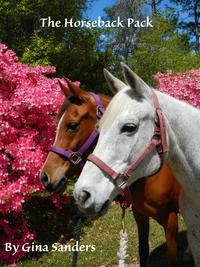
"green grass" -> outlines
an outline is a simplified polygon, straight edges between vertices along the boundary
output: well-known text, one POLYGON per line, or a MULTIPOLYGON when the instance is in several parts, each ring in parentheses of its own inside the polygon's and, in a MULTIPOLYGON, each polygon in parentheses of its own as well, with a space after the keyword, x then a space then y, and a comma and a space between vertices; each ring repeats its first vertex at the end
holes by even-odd
MULTIPOLYGON (((117 253, 119 245, 119 236, 121 212, 119 205, 114 205, 105 216, 94 221, 87 222, 82 231, 81 240, 81 244, 87 245, 91 244, 95 245, 96 249, 94 252, 79 252, 78 267, 108 267, 112 266, 118 262, 117 253)), ((47 198, 45 204, 39 203, 39 208, 26 213, 31 222, 31 227, 36 230, 39 234, 37 239, 37 243, 44 244, 51 244, 58 241, 61 235, 63 235, 61 242, 67 242, 73 245, 73 241, 68 241, 74 234, 74 227, 71 221, 71 217, 75 210, 74 206, 60 213, 53 212, 52 205, 51 207, 50 202, 47 198)), ((37 260, 30 259, 30 256, 18 263, 17 262, 17 267, 34 267, 38 266, 45 267, 70 267, 71 259, 71 252, 50 252, 48 253, 40 253, 36 254, 37 260)), ((165 239, 163 229, 155 221, 151 220, 150 227, 150 240, 149 242, 151 250, 150 262, 152 262, 152 267, 162 266, 161 261, 165 262, 165 239)), ((138 259, 138 249, 137 228, 131 211, 126 211, 126 228, 128 232, 129 242, 129 249, 128 247, 129 256, 126 262, 136 262, 138 259)), ((180 216, 179 221, 180 230, 181 232, 179 236, 181 248, 186 247, 186 240, 184 231, 185 226, 180 216)))

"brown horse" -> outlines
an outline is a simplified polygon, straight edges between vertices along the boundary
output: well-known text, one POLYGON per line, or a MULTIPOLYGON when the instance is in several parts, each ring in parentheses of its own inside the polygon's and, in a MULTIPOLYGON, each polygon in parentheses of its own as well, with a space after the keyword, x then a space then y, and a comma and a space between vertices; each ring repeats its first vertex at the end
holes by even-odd
MULTIPOLYGON (((149 253, 149 246, 148 242, 149 232, 149 217, 155 219, 164 229, 166 237, 167 249, 167 266, 176 266, 177 241, 178 225, 177 214, 179 209, 178 202, 180 187, 171 172, 168 166, 164 165, 160 172, 153 176, 141 180, 132 185, 130 189, 132 197, 132 209, 138 228, 139 244, 140 266, 144 267, 147 266, 147 261, 149 253)), ((68 86, 72 94, 70 98, 67 86, 60 82, 61 87, 67 98, 61 108, 58 117, 59 121, 54 146, 62 149, 62 151, 77 151, 86 141, 93 131, 98 120, 96 102, 93 95, 82 89, 77 87, 68 80, 68 86)), ((48 154, 46 161, 43 166, 40 177, 41 181, 48 190, 59 193, 65 190, 66 186, 66 177, 72 177, 81 173, 80 165, 75 164, 77 159, 67 159, 57 151, 53 151, 48 154)), ((103 95, 98 96, 104 108, 108 105, 110 98, 103 95)), ((94 141, 82 158, 83 162, 95 147, 96 141, 94 141)))

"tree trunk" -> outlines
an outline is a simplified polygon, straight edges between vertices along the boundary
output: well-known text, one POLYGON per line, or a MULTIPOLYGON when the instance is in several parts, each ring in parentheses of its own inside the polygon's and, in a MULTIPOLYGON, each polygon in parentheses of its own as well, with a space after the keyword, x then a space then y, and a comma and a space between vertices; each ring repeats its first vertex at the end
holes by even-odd
POLYGON ((196 51, 199 51, 200 47, 199 40, 199 25, 198 21, 199 17, 198 10, 198 4, 199 0, 195 0, 194 7, 194 15, 195 19, 194 17, 195 21, 194 25, 195 41, 195 47, 196 51))
POLYGON ((151 7, 152 5, 152 16, 156 14, 157 13, 156 6, 156 0, 152 0, 151 7))

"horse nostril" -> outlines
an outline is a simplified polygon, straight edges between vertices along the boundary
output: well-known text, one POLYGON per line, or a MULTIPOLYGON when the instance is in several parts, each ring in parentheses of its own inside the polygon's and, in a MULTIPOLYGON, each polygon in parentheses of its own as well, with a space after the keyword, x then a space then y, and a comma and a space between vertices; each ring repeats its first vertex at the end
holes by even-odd
POLYGON ((85 203, 90 197, 91 195, 88 191, 84 190, 80 193, 79 200, 81 203, 85 203))
POLYGON ((42 183, 45 187, 48 185, 48 175, 44 172, 42 172, 40 176, 40 179, 42 183))
POLYGON ((66 183, 66 178, 64 177, 60 180, 59 184, 63 185, 63 187, 66 183))

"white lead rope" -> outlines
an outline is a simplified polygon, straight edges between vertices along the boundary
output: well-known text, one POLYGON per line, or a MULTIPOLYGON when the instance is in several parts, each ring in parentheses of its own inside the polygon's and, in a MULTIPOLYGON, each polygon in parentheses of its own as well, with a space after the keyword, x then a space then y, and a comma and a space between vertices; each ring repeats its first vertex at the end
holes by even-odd
POLYGON ((128 235, 125 228, 125 213, 126 207, 121 206, 122 210, 121 224, 120 237, 120 241, 119 250, 117 254, 117 255, 119 259, 119 267, 125 267, 127 266, 125 262, 127 257, 128 257, 127 251, 128 245, 128 235))

